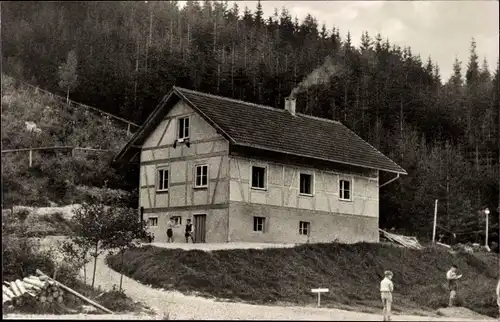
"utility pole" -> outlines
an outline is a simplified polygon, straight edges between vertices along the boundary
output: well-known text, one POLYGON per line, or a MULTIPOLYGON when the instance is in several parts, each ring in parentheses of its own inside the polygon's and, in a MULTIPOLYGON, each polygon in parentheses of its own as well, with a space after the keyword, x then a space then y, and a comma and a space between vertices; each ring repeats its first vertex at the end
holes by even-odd
POLYGON ((484 209, 484 211, 486 219, 485 236, 485 247, 488 247, 488 240, 489 220, 489 214, 490 212, 488 208, 484 209))
POLYGON ((432 243, 435 244, 436 231, 437 221, 438 198, 437 200, 436 198, 435 203, 434 213, 433 228, 432 243))

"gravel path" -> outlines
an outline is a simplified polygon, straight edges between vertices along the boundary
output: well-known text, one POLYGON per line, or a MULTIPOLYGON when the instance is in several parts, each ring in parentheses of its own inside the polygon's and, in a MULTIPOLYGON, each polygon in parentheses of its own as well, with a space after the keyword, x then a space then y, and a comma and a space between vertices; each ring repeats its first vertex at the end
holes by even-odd
POLYGON ((47 320, 151 320, 151 316, 139 315, 127 315, 129 314, 121 315, 99 314, 74 314, 62 315, 46 314, 42 315, 18 314, 10 314, 3 316, 3 319, 14 320, 24 319, 47 320))
MULTIPOLYGON (((337 309, 305 307, 289 307, 254 305, 249 304, 224 302, 193 296, 187 296, 177 291, 166 291, 149 287, 129 278, 124 275, 123 284, 126 293, 135 301, 140 301, 153 309, 161 316, 168 314, 170 319, 196 319, 203 320, 207 319, 224 320, 233 319, 256 320, 326 320, 377 321, 382 320, 380 315, 347 311, 337 309)), ((105 289, 111 289, 114 284, 119 285, 120 275, 107 266, 104 261, 104 256, 98 259, 96 274, 96 284, 105 289)), ((471 321, 464 319, 435 318, 416 316, 394 316, 392 320, 399 321, 471 321)), ((88 272, 92 269, 93 263, 89 263, 88 272)))

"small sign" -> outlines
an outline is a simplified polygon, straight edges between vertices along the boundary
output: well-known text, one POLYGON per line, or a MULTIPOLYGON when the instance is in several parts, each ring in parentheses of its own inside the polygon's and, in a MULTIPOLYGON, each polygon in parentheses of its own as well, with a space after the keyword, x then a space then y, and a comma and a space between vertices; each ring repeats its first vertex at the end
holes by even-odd
POLYGON ((327 288, 319 288, 317 289, 311 289, 312 294, 313 293, 317 293, 318 295, 318 308, 320 305, 320 301, 321 293, 329 292, 329 289, 327 288))
POLYGON ((329 289, 325 288, 321 288, 317 289, 311 289, 311 292, 316 293, 330 292, 329 291, 329 289))

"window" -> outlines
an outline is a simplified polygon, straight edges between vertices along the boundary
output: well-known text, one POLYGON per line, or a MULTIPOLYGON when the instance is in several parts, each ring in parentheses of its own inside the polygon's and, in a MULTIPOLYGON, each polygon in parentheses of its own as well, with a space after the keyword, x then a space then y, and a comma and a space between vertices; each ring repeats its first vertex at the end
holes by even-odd
POLYGON ((348 180, 340 180, 340 186, 339 184, 340 192, 339 190, 340 199, 343 200, 351 200, 351 182, 348 180))
POLYGON ((312 195, 312 175, 310 174, 305 174, 301 173, 300 176, 300 194, 303 194, 312 195))
POLYGON ((195 188, 206 188, 208 185, 208 165, 197 165, 195 168, 195 188))
POLYGON ((182 219, 181 221, 182 217, 180 216, 172 216, 171 218, 173 222, 176 226, 178 226, 182 224, 182 219))
POLYGON ((189 129, 190 125, 189 121, 189 117, 185 117, 183 118, 179 118, 178 123, 178 138, 180 139, 184 139, 189 138, 189 129))
POLYGON ((310 231, 310 224, 311 223, 307 222, 300 221, 299 224, 299 234, 302 235, 309 235, 310 231))
POLYGON ((265 222, 265 218, 263 217, 254 217, 254 231, 259 232, 264 232, 265 222))
POLYGON ((157 183, 157 191, 168 191, 168 184, 169 176, 168 169, 160 169, 158 170, 157 183))
POLYGON ((153 227, 157 227, 158 225, 158 217, 149 217, 148 220, 148 226, 153 227))
POLYGON ((265 189, 266 169, 265 167, 252 166, 252 188, 263 189, 265 189))

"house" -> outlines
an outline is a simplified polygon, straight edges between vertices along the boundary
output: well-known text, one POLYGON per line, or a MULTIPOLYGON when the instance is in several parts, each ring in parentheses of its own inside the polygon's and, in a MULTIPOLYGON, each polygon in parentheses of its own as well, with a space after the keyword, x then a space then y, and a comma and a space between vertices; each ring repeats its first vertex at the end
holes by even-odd
POLYGON ((295 100, 288 97, 283 110, 203 93, 174 86, 131 139, 115 158, 114 162, 140 162, 140 205, 142 213, 157 241, 166 241, 166 226, 169 218, 173 218, 177 226, 174 232, 174 242, 184 242, 184 227, 187 219, 191 219, 195 227, 195 242, 234 242, 238 241, 280 243, 328 242, 335 240, 346 242, 368 241, 376 243, 379 239, 379 175, 381 171, 395 174, 396 178, 407 172, 339 122, 295 113, 295 100))

